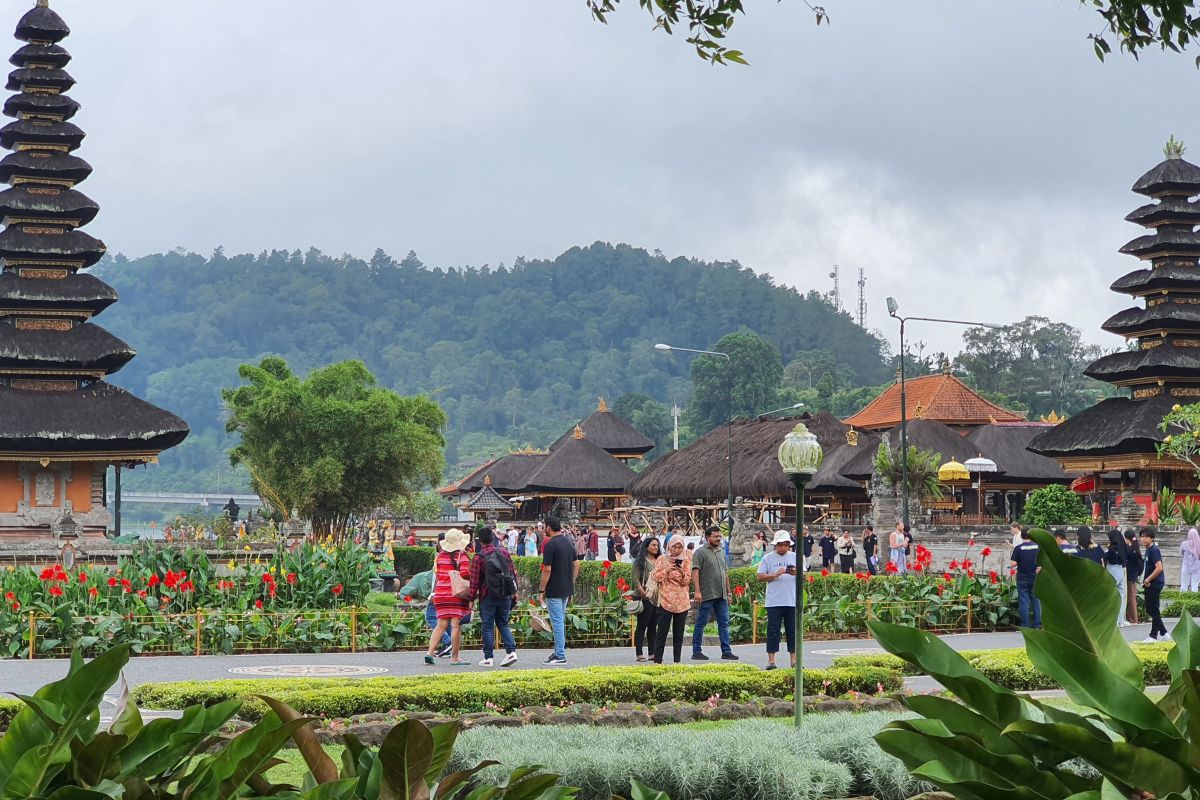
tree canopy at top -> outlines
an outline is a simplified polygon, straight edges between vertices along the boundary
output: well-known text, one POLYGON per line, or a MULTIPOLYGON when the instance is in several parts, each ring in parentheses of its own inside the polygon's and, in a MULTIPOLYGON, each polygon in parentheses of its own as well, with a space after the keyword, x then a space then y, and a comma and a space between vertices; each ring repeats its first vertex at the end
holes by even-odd
POLYGON ((238 374, 248 384, 222 391, 231 411, 226 430, 242 434, 240 444, 231 451, 231 462, 248 466, 255 491, 285 514, 292 511, 313 522, 314 531, 341 534, 350 516, 365 513, 439 481, 444 466, 442 429, 447 421, 444 412, 427 396, 404 397, 376 386, 374 377, 360 361, 345 361, 314 370, 304 380, 293 374, 283 359, 272 355, 257 365, 242 365, 238 374))
MULTIPOLYGON (((1100 18, 1099 29, 1088 36, 1100 60, 1112 51, 1107 36, 1115 37, 1121 50, 1137 57, 1142 50, 1157 45, 1165 50, 1182 51, 1200 35, 1200 17, 1192 0, 1080 0, 1081 6, 1094 8, 1100 18)), ((678 27, 687 27, 687 42, 694 46, 700 58, 715 63, 748 63, 742 51, 726 47, 723 41, 730 32, 738 14, 745 14, 744 0, 638 0, 638 5, 652 16, 655 28, 671 35, 678 27)), ((588 7, 597 21, 606 22, 607 16, 618 8, 621 0, 587 0, 588 7)), ((826 7, 801 0, 812 11, 817 25, 831 22, 826 7)), ((1200 67, 1200 56, 1195 61, 1200 67)))

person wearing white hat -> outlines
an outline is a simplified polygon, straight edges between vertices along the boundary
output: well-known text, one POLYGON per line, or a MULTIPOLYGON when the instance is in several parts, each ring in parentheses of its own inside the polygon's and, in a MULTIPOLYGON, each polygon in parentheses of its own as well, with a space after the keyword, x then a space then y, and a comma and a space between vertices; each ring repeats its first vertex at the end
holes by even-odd
POLYGON ((791 666, 795 668, 797 639, 795 625, 795 609, 797 585, 797 559, 790 533, 785 530, 778 530, 772 539, 773 551, 764 555, 757 569, 757 580, 767 583, 766 590, 767 627, 766 648, 768 662, 766 670, 777 669, 776 658, 780 644, 781 626, 786 632, 787 645, 791 660, 791 666))
POLYGON ((470 611, 470 560, 465 551, 470 542, 470 536, 460 529, 450 529, 445 534, 435 561, 432 599, 437 615, 437 626, 432 633, 425 661, 429 665, 436 665, 435 652, 444 632, 449 628, 451 633, 451 666, 468 666, 470 662, 460 659, 461 621, 470 611))

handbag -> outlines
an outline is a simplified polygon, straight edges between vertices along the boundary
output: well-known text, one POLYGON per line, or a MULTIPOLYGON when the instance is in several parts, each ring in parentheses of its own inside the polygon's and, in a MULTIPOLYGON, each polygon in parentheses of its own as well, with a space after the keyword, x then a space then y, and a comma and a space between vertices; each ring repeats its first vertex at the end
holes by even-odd
POLYGON ((458 570, 458 564, 456 559, 454 569, 448 573, 450 581, 451 594, 457 598, 464 598, 470 595, 470 581, 462 577, 458 570))
POLYGON ((628 599, 626 603, 626 612, 631 615, 638 615, 642 613, 644 609, 644 605, 642 599, 639 598, 635 599, 628 599))

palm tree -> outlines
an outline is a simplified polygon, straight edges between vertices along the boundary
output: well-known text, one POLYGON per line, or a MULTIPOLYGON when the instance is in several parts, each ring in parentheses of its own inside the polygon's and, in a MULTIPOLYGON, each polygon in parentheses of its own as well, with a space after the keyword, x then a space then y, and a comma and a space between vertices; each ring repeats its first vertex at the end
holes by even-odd
MULTIPOLYGON (((909 488, 919 502, 927 498, 939 501, 944 496, 941 484, 938 479, 938 470, 943 459, 940 453, 910 445, 907 452, 909 488)), ((902 466, 897 454, 886 441, 880 443, 874 462, 875 472, 893 491, 897 490, 902 480, 902 466)))

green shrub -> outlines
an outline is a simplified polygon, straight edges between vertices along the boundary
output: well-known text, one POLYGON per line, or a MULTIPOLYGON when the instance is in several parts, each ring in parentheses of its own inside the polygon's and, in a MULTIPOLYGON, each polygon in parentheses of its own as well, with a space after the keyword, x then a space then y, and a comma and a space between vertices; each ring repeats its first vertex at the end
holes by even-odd
MULTIPOLYGON (((1034 691, 1060 688, 1056 682, 1035 668, 1023 648, 963 651, 958 653, 976 669, 998 684, 1017 691, 1034 691)), ((1171 644, 1133 644, 1132 649, 1142 663, 1145 683, 1149 685, 1163 685, 1171 682, 1167 659, 1171 644)), ((857 670, 872 668, 900 671, 905 675, 923 674, 917 664, 904 661, 894 655, 847 656, 835 658, 832 663, 834 668, 857 670)))
POLYGON ((24 703, 20 700, 0 699, 0 730, 7 729, 9 723, 16 713, 24 707, 24 703))
POLYGON ((419 573, 432 569, 437 551, 434 547, 401 547, 393 546, 394 568, 398 575, 409 578, 419 573))
MULTIPOLYGON (((612 581, 623 579, 627 582, 632 582, 632 565, 624 562, 582 561, 579 566, 579 571, 575 586, 574 598, 576 602, 591 603, 595 597, 597 589, 612 581), (601 572, 607 572, 607 577, 601 577, 601 572), (603 567, 605 563, 611 564, 608 568, 603 567)), ((540 584, 542 558, 536 557, 514 557, 514 565, 519 576, 534 592, 540 584)))
MULTIPOLYGON (((1163 609, 1162 616, 1176 617, 1181 616, 1185 611, 1195 617, 1200 618, 1200 592, 1191 592, 1169 589, 1162 592, 1163 609)), ((1143 604, 1140 608, 1140 613, 1145 614, 1143 604)), ((1139 593, 1139 599, 1144 603, 1144 597, 1139 593)))
MULTIPOLYGON (((570 671, 534 670, 490 674, 430 675, 360 679, 309 679, 233 680, 143 684, 133 691, 136 701, 149 708, 178 709, 193 705, 211 706, 231 699, 248 699, 242 714, 251 718, 263 712, 261 702, 250 698, 265 694, 284 701, 303 714, 342 717, 356 714, 405 710, 466 713, 486 710, 490 705, 510 709, 533 705, 559 705, 574 702, 623 702, 652 703, 670 700, 703 701, 711 697, 762 696, 791 697, 792 670, 763 671, 747 665, 692 667, 600 667, 570 671)), ((875 694, 881 685, 885 691, 896 691, 903 685, 899 672, 876 668, 805 670, 806 687, 824 687, 826 694, 839 695, 852 691, 875 694)))
POLYGON ((1043 528, 1051 526, 1087 524, 1092 516, 1078 495, 1069 488, 1060 484, 1053 484, 1036 489, 1029 494, 1023 511, 1022 522, 1027 525, 1043 528))
POLYGON ((581 788, 580 800, 607 800, 615 794, 629 796, 631 778, 665 792, 674 800, 816 800, 820 798, 872 795, 880 800, 902 800, 926 788, 910 776, 898 760, 884 754, 870 738, 898 715, 860 714, 809 717, 800 731, 778 720, 748 720, 700 730, 686 727, 629 729, 598 727, 486 729, 469 730, 460 736, 450 764, 451 769, 486 759, 500 760, 501 765, 480 775, 487 783, 506 773, 512 764, 537 763, 569 776, 570 783, 581 788))

